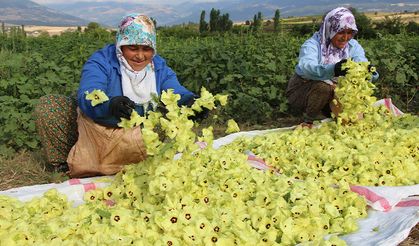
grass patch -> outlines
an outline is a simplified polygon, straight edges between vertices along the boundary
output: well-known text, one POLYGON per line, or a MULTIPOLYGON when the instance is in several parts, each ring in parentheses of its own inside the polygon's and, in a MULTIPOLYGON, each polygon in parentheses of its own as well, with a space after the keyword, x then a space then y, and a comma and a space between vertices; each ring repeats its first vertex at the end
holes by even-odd
POLYGON ((39 184, 63 182, 68 178, 59 173, 55 172, 52 168, 47 165, 41 153, 37 152, 28 152, 24 151, 17 154, 11 158, 0 157, 0 190, 5 190, 17 187, 27 186, 39 184))

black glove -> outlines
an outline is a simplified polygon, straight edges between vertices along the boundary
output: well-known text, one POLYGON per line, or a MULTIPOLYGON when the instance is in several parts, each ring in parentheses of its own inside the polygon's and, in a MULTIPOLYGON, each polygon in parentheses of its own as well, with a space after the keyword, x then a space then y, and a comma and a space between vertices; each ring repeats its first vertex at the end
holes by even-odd
POLYGON ((110 104, 110 113, 117 118, 124 118, 129 119, 131 115, 132 110, 135 108, 135 103, 127 97, 125 96, 116 96, 111 99, 110 104))
POLYGON ((368 66, 368 70, 372 75, 376 75, 377 74, 376 70, 376 66, 375 66, 371 64, 369 65, 368 66))
POLYGON ((346 59, 342 59, 342 60, 336 63, 334 69, 334 73, 335 77, 344 76, 345 76, 348 70, 348 68, 344 68, 346 69, 342 70, 342 64, 346 62, 348 60, 346 59))
MULTIPOLYGON (((210 110, 204 107, 202 107, 202 111, 200 112, 195 111, 195 115, 189 116, 188 119, 191 119, 189 120, 200 122, 208 117, 210 110)), ((191 107, 195 101, 195 100, 199 98, 200 97, 196 96, 186 103, 187 108, 188 107, 191 107)))
POLYGON ((168 112, 167 108, 163 105, 159 103, 157 106, 156 111, 156 112, 160 112, 164 117, 168 112))
POLYGON ((193 121, 200 122, 207 118, 208 118, 210 110, 206 108, 202 108, 202 111, 200 112, 195 112, 195 115, 191 116, 189 116, 189 119, 193 121))

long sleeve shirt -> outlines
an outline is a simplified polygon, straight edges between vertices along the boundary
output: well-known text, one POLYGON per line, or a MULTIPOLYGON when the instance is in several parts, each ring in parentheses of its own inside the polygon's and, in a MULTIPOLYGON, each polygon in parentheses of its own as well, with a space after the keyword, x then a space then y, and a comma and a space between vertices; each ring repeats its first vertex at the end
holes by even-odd
MULTIPOLYGON (((116 127, 120 120, 110 114, 109 104, 110 100, 92 107, 91 102, 86 99, 86 92, 90 93, 95 89, 102 90, 110 98, 123 95, 121 79, 120 65, 115 52, 115 45, 108 45, 94 53, 87 61, 83 67, 80 84, 78 92, 78 105, 83 113, 96 122, 106 126, 116 127)), ((173 89, 175 93, 181 95, 181 98, 178 102, 179 105, 183 105, 189 102, 195 96, 192 92, 188 90, 180 84, 174 71, 167 66, 164 59, 157 55, 153 59, 155 69, 156 81, 156 91, 160 97, 161 92, 169 89, 173 89)), ((135 109, 139 115, 144 115, 144 111, 143 107, 138 105, 135 109)))
MULTIPOLYGON (((305 79, 316 80, 331 80, 334 76, 334 64, 321 64, 321 56, 320 41, 319 36, 315 34, 309 39, 304 42, 300 49, 298 63, 294 71, 300 76, 305 79)), ((368 61, 365 56, 365 52, 361 45, 354 39, 352 39, 348 42, 349 48, 349 56, 353 61, 360 62, 364 62, 368 61)), ((373 81, 377 80, 379 76, 377 72, 372 78, 373 81)))

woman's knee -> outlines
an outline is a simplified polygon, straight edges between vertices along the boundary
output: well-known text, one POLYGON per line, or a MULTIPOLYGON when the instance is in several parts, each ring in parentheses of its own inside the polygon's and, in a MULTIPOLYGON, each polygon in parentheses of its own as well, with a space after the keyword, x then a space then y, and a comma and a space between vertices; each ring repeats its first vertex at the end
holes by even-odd
POLYGON ((319 95, 332 96, 334 91, 332 86, 328 84, 323 82, 320 82, 313 85, 312 90, 312 92, 314 92, 319 95))

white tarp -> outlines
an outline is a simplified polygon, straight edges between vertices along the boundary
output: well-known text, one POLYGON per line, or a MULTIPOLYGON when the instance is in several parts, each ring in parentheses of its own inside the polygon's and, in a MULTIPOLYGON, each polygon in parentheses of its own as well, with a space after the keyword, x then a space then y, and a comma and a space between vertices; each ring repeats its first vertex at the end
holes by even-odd
MULTIPOLYGON (((359 231, 341 237, 350 245, 358 246, 369 245, 394 246, 406 239, 410 231, 419 221, 419 184, 411 186, 405 186, 393 187, 383 186, 379 187, 357 186, 352 186, 351 190, 365 197, 370 208, 368 211, 368 217, 359 220, 359 231)), ((0 191, 0 195, 5 195, 17 198, 22 201, 27 201, 35 197, 42 196, 44 192, 55 187, 60 193, 67 195, 69 201, 72 201, 75 207, 83 203, 83 196, 86 191, 107 186, 114 176, 111 176, 79 179, 71 179, 62 183, 54 184, 48 184, 20 187, 4 191, 0 191)), ((294 127, 257 131, 252 131, 235 133, 213 141, 213 147, 217 148, 230 143, 238 137, 246 136, 250 137, 276 131, 285 131, 293 129, 294 127)), ((248 152, 248 160, 249 164, 258 169, 263 170, 269 168, 263 160, 248 152)), ((392 109, 397 116, 401 111, 394 107, 388 99, 384 99, 377 102, 380 104, 387 104, 394 108, 392 109)), ((201 147, 205 148, 205 143, 200 143, 201 147)), ((179 154, 176 158, 180 158, 179 154)))

